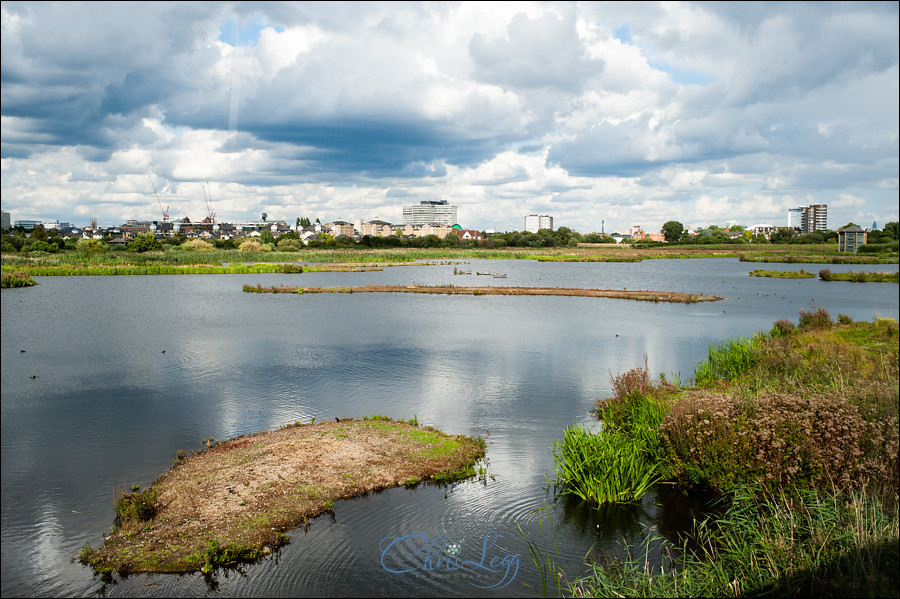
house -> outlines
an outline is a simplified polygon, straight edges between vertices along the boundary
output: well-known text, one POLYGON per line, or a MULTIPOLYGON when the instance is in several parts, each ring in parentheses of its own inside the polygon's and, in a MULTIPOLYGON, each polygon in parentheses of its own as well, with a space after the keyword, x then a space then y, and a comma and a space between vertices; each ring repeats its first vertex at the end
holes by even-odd
POLYGON ((856 253, 861 245, 865 244, 867 240, 867 233, 862 229, 854 225, 852 226, 842 227, 837 230, 838 238, 839 251, 856 253))
POLYGON ((454 229, 453 231, 461 241, 480 240, 482 239, 481 233, 476 230, 472 230, 454 229))

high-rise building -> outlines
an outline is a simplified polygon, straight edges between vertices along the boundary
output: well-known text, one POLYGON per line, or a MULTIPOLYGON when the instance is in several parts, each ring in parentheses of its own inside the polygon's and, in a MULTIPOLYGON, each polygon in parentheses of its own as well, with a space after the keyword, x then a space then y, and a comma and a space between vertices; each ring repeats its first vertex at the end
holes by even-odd
POLYGON ((823 204, 788 209, 788 226, 797 230, 802 234, 806 234, 818 231, 823 232, 827 230, 827 205, 823 204))
POLYGON ((10 222, 11 214, 6 211, 2 211, 2 229, 7 230, 11 228, 11 220, 10 222))
POLYGON ((811 205, 805 208, 803 228, 803 233, 811 233, 815 231, 821 231, 823 232, 827 230, 827 205, 821 204, 819 205, 811 205))
POLYGON ((457 207, 449 204, 446 200, 435 200, 431 201, 421 201, 419 205, 405 206, 402 209, 402 213, 403 225, 438 225, 451 226, 458 223, 457 211, 457 207))
POLYGON ((527 232, 537 233, 541 229, 546 229, 553 230, 553 217, 546 215, 542 215, 532 214, 525 217, 524 230, 527 232))

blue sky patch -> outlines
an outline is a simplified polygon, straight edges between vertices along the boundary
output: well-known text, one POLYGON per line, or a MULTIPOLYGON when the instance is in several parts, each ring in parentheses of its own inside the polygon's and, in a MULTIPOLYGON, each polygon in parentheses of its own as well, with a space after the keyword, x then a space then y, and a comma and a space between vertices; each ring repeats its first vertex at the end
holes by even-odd
MULTIPOLYGON (((255 46, 260 36, 262 30, 270 25, 255 18, 245 25, 242 26, 234 20, 229 20, 220 27, 220 33, 218 40, 233 46, 255 46)), ((281 32, 282 28, 273 27, 276 31, 281 32)))

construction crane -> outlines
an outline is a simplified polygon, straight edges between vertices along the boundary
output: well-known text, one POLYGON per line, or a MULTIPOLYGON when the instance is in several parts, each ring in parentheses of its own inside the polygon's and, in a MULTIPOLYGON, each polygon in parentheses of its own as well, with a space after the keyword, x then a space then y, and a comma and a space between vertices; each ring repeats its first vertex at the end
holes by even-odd
POLYGON ((212 223, 215 223, 215 213, 212 208, 211 201, 211 192, 209 189, 209 183, 207 182, 205 187, 202 186, 204 191, 204 196, 206 201, 209 221, 212 223))
POLYGON ((168 209, 169 211, 169 205, 164 209, 162 208, 162 204, 157 191, 153 182, 152 177, 148 175, 149 178, 160 207, 162 214, 163 218, 163 222, 167 222, 169 218, 168 209))

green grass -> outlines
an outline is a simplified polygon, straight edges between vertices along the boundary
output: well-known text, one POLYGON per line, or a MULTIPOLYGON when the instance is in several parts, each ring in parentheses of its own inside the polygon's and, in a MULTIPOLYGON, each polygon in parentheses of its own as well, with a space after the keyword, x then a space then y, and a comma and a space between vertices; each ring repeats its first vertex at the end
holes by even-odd
POLYGON ((31 286, 38 284, 31 278, 31 273, 24 271, 17 271, 13 272, 5 272, 0 275, 0 288, 19 288, 31 286))
POLYGON ((894 272, 856 272, 852 271, 844 273, 833 273, 828 269, 823 269, 819 271, 819 278, 824 281, 866 282, 891 282, 896 283, 900 282, 900 273, 894 272))
POLYGON ((699 364, 695 368, 694 380, 697 386, 702 387, 710 386, 719 381, 731 381, 747 371, 757 360, 754 348, 759 342, 753 339, 732 339, 709 347, 707 360, 699 364))
POLYGON ((620 551, 592 557, 586 575, 567 583, 560 595, 608 597, 685 597, 708 596, 728 597, 757 596, 789 597, 794 596, 829 597, 896 596, 898 588, 898 504, 886 505, 876 496, 862 491, 855 493, 808 491, 794 495, 770 494, 757 487, 742 487, 727 497, 728 508, 721 518, 697 523, 693 539, 700 549, 694 552, 665 540, 651 528, 640 547, 622 547, 620 551))
POLYGON ((624 547, 587 560, 588 572, 571 581, 553 564, 551 554, 529 539, 529 551, 543 579, 542 590, 570 596, 898 596, 899 544, 898 532, 900 417, 897 321, 886 319, 858 323, 841 314, 835 322, 824 309, 801 311, 798 323, 777 321, 770 332, 745 340, 732 340, 710 347, 709 359, 697 368, 698 387, 688 388, 650 381, 645 366, 613 378, 614 397, 596 404, 605 429, 599 434, 571 426, 555 447, 558 479, 569 487, 567 492, 597 504, 620 495, 615 463, 642 464, 641 470, 679 486, 686 492, 711 491, 719 495, 722 515, 695 524, 694 531, 677 542, 664 539, 652 528, 641 545, 624 547))
POLYGON ((645 446, 641 441, 613 431, 592 432, 581 426, 571 426, 565 429, 563 440, 556 442, 554 448, 557 482, 562 495, 573 495, 584 501, 597 504, 609 502, 629 502, 639 500, 648 489, 657 481, 656 466, 647 460, 645 446))

